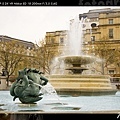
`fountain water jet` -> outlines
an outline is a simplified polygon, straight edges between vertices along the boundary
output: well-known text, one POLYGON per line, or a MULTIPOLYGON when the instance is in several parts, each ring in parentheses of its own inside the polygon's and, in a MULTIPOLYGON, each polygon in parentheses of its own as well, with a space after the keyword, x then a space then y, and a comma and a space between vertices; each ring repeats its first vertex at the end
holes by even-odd
POLYGON ((88 68, 84 67, 81 66, 93 63, 96 61, 96 57, 91 56, 87 55, 83 55, 82 50, 82 34, 83 36, 82 30, 83 32, 82 27, 85 20, 85 19, 82 18, 80 22, 76 17, 75 19, 71 21, 71 28, 68 37, 68 51, 66 55, 58 57, 58 61, 61 62, 65 61, 64 62, 64 64, 68 64, 73 66, 71 67, 65 68, 65 70, 71 70, 72 72, 72 74, 55 74, 48 76, 49 80, 52 85, 56 90, 58 94, 63 95, 63 94, 66 95, 78 96, 83 95, 112 95, 116 93, 117 91, 117 90, 112 88, 110 80, 110 76, 106 75, 102 75, 84 74, 81 73, 85 70, 88 70, 88 68))

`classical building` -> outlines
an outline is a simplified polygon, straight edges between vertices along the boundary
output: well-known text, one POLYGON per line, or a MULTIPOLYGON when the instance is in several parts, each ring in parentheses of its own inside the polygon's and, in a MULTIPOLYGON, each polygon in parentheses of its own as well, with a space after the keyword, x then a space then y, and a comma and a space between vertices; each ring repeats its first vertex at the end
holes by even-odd
POLYGON ((22 40, 15 38, 10 37, 5 35, 0 35, 0 43, 1 41, 5 41, 5 42, 14 40, 19 42, 19 45, 21 42, 22 46, 23 44, 25 48, 26 46, 26 49, 30 49, 34 48, 34 43, 28 41, 22 40))
POLYGON ((84 29, 83 27, 84 35, 84 42, 94 41, 98 41, 104 36, 109 35, 109 40, 120 40, 119 33, 118 35, 120 28, 119 29, 120 23, 120 21, 119 23, 120 17, 120 9, 112 9, 109 8, 105 9, 101 9, 89 10, 89 12, 88 13, 84 13, 79 15, 80 21, 82 17, 85 18, 86 18, 84 23, 85 25, 84 29), (114 37, 113 35, 114 33, 114 37))

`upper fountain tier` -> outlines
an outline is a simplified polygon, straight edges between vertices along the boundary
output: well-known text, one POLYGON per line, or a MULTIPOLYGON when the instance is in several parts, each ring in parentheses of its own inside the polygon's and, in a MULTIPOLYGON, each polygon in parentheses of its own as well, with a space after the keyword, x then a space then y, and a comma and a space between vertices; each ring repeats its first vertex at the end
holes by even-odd
POLYGON ((76 65, 83 65, 92 63, 97 59, 95 57, 86 55, 74 55, 76 56, 72 55, 68 55, 66 56, 62 56, 57 59, 61 62, 62 61, 64 61, 64 63, 69 64, 71 64, 75 66, 76 65))

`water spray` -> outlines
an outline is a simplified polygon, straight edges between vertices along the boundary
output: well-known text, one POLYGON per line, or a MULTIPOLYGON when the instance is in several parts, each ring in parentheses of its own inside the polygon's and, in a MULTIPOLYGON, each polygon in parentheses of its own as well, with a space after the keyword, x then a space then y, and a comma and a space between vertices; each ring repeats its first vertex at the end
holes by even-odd
POLYGON ((57 95, 57 92, 55 90, 52 92, 44 88, 45 87, 41 85, 36 83, 32 83, 40 87, 46 91, 47 93, 51 94, 52 93, 56 93, 57 95))
POLYGON ((59 98, 55 89, 53 89, 55 90, 51 92, 49 89, 45 89, 44 86, 41 85, 36 83, 32 83, 40 87, 45 90, 45 91, 51 95, 53 92, 55 96, 59 102, 63 105, 65 104, 61 103, 59 98), (56 97, 56 95, 57 95, 57 96, 56 97))

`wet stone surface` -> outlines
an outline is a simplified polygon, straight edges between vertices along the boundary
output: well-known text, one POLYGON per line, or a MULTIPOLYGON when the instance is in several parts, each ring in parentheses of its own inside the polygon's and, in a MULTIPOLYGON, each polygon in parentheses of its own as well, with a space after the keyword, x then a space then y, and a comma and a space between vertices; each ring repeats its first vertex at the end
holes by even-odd
POLYGON ((60 110, 79 110, 81 108, 73 107, 54 107, 51 109, 60 110))
POLYGON ((45 105, 52 105, 56 106, 61 105, 69 105, 66 103, 49 103, 45 105))

